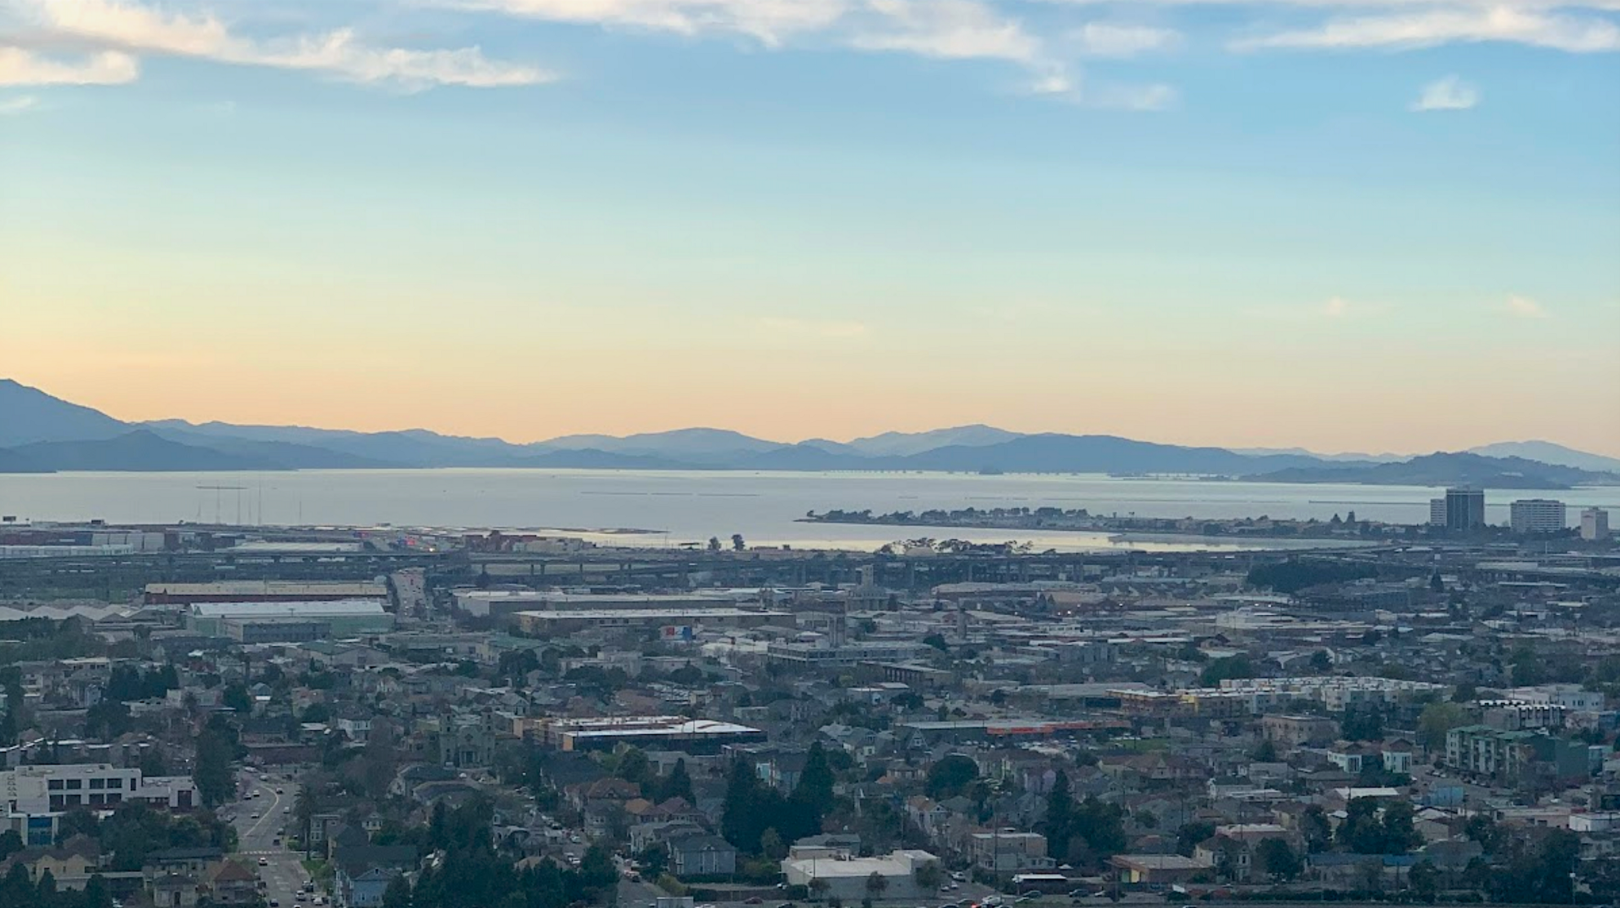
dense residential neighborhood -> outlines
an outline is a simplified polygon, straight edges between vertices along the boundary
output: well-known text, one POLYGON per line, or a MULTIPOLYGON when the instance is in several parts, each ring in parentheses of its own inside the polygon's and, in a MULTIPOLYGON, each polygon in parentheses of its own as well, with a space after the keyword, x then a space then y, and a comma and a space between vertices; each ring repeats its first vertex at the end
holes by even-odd
POLYGON ((827 559, 740 548, 703 555, 711 571, 637 583, 612 580, 627 557, 583 548, 561 553, 484 536, 442 541, 454 554, 340 578, 310 576, 322 561, 295 547, 257 567, 264 579, 148 580, 126 599, 61 599, 16 595, 1 626, 0 904, 22 908, 256 906, 267 908, 564 908, 575 905, 967 905, 1296 900, 1606 903, 1620 896, 1620 556, 1599 545, 1543 556, 1465 541, 1294 554, 1219 553, 1096 554, 1059 559, 1012 552, 827 559), (573 566, 572 582, 545 577, 573 566))

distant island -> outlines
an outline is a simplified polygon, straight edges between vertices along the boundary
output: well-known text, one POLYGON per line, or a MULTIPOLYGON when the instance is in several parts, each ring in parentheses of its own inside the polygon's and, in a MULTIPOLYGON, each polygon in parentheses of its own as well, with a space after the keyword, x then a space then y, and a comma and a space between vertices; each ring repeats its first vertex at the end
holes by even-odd
POLYGON ((1440 486, 1471 484, 1494 488, 1549 489, 1620 483, 1620 461, 1543 442, 1502 443, 1489 451, 1535 453, 1538 459, 1464 452, 1434 454, 1403 461, 1353 460, 1292 450, 1275 452, 1164 444, 1105 435, 1023 434, 977 425, 913 433, 890 432, 845 442, 816 439, 790 444, 756 438, 725 429, 695 428, 629 436, 575 435, 520 445, 493 438, 455 437, 419 429, 371 433, 290 426, 258 426, 164 420, 130 423, 10 380, 0 379, 0 473, 75 471, 234 471, 479 468, 824 472, 943 472, 991 477, 1007 474, 1100 474, 1129 477, 1440 486))
MULTIPOLYGON (((834 509, 819 513, 810 510, 799 522, 946 529, 985 529, 1048 532, 1101 532, 1130 535, 1113 537, 1142 539, 1141 534, 1161 534, 1168 538, 1185 536, 1342 539, 1349 545, 1353 540, 1368 541, 1405 534, 1407 527, 1380 522, 1359 520, 1353 510, 1328 520, 1273 519, 1267 516, 1226 519, 1172 518, 1135 516, 1095 515, 1084 509, 1012 507, 939 509, 880 513, 834 509)), ((929 538, 900 542, 901 547, 912 548, 934 543, 929 538)))
POLYGON ((1297 467, 1244 477, 1254 481, 1300 483, 1340 483, 1437 487, 1467 485, 1482 488, 1509 489, 1562 490, 1583 486, 1620 484, 1620 473, 1600 472, 1539 462, 1517 457, 1490 457, 1469 453, 1439 453, 1391 463, 1297 467))

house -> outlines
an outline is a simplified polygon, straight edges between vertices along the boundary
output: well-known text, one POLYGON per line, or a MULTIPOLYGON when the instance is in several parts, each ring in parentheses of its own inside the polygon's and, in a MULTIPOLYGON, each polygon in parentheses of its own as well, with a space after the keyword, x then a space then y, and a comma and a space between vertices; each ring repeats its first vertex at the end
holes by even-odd
POLYGON ((1360 774, 1365 766, 1377 765, 1368 761, 1377 759, 1377 751, 1359 743, 1345 743, 1328 751, 1327 760, 1344 772, 1354 775, 1360 774))
POLYGON ((141 872, 147 889, 152 893, 155 908, 192 908, 204 893, 204 882, 223 861, 223 850, 211 847, 168 848, 150 853, 144 861, 141 872))
POLYGON ((913 796, 907 800, 905 809, 908 820, 929 839, 933 839, 943 831, 950 818, 950 812, 940 804, 924 796, 913 796))
POLYGON ((334 904, 339 908, 358 908, 362 903, 356 899, 375 899, 369 905, 379 905, 389 878, 379 878, 373 871, 405 872, 416 868, 417 856, 414 846, 381 846, 369 845, 342 847, 334 853, 334 904))
POLYGON ((1195 847, 1194 858, 1236 881, 1245 881, 1250 878, 1259 844, 1268 839, 1281 839, 1296 847, 1291 833, 1281 825, 1270 823, 1254 823, 1218 826, 1213 836, 1195 847))
POLYGON ((1047 853, 1047 838, 1039 833, 1020 832, 1011 828, 987 832, 974 832, 968 838, 968 854, 975 867, 995 873, 1015 873, 1031 870, 1050 870, 1057 864, 1047 853))
POLYGON ((737 850, 719 836, 699 835, 668 842, 670 870, 677 878, 730 875, 736 872, 737 850))
POLYGON ((1188 857, 1177 854, 1124 854, 1112 856, 1109 864, 1116 869, 1119 881, 1127 885, 1172 884, 1189 882, 1195 875, 1211 870, 1211 865, 1195 857, 1188 857))
POLYGON ((1261 718, 1262 738, 1282 750, 1291 750, 1306 746, 1323 745, 1335 740, 1340 732, 1339 723, 1326 717, 1303 715, 1266 715, 1261 718))
POLYGON ((100 849, 95 841, 84 835, 76 835, 59 846, 47 848, 35 846, 13 854, 0 864, 0 878, 11 872, 14 867, 21 866, 25 868, 31 881, 35 883, 48 872, 56 882, 57 888, 65 890, 82 890, 91 876, 99 870, 102 864, 100 849))
POLYGON ((205 879, 204 887, 212 904, 224 906, 257 905, 259 900, 257 874, 233 859, 219 862, 205 879))
POLYGON ((331 861, 340 849, 351 848, 370 845, 370 838, 364 831, 352 825, 345 824, 328 831, 325 843, 325 848, 327 860, 331 861))
POLYGON ((356 876, 347 878, 345 887, 340 890, 342 897, 341 905, 351 908, 377 908, 382 904, 388 885, 397 877, 401 875, 401 871, 391 868, 375 867, 356 876))
POLYGON ((148 879, 147 888, 151 895, 154 908, 196 908, 200 897, 200 886, 196 878, 182 874, 171 874, 148 879))
POLYGON ((571 786, 567 790, 567 795, 570 802, 576 809, 585 810, 593 806, 602 806, 611 803, 618 807, 640 796, 640 788, 633 783, 614 777, 605 777, 592 782, 571 786))
POLYGON ((636 851, 642 851, 649 847, 685 838, 704 835, 707 831, 699 824, 683 821, 664 823, 650 823, 631 826, 628 832, 631 848, 636 851))

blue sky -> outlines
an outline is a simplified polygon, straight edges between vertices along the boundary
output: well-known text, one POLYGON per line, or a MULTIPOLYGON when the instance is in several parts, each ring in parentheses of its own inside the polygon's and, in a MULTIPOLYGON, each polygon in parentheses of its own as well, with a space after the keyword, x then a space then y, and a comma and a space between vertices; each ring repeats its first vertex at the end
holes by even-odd
POLYGON ((1026 430, 1110 432, 1167 441, 1419 451, 1538 436, 1620 455, 1620 132, 1620 0, 1133 0, 168 0, 0 0, 0 242, 13 252, 0 280, 9 325, 0 335, 0 372, 131 418, 163 416, 385 428, 413 425, 515 438, 712 424, 787 439, 983 421, 1026 430))

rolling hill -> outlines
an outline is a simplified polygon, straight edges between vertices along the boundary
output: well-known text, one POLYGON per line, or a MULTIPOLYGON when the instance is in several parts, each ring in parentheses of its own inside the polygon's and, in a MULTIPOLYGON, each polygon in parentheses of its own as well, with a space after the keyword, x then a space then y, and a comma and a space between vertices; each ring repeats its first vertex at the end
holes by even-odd
POLYGON ((1475 453, 1438 454, 1402 460, 1328 458, 1298 449, 1247 450, 1154 443, 1107 435, 1021 434, 981 424, 921 432, 889 432, 845 442, 816 439, 789 445, 723 429, 695 428, 624 436, 574 435, 521 445, 499 439, 452 436, 421 429, 378 432, 168 420, 131 424, 10 380, 0 380, 0 473, 70 470, 254 470, 476 467, 613 469, 618 470, 903 471, 1043 473, 1186 474, 1248 477, 1266 481, 1386 483, 1434 486, 1472 484, 1505 488, 1563 488, 1575 485, 1620 481, 1620 461, 1540 441, 1503 443, 1476 450, 1515 454, 1504 458, 1475 453))
POLYGON ((0 448, 9 448, 37 442, 74 441, 105 439, 130 431, 131 426, 91 408, 69 403, 39 390, 8 379, 0 379, 0 448))
POLYGON ((1440 487, 1466 485, 1484 488, 1513 489, 1568 489, 1576 486, 1620 483, 1620 474, 1601 473, 1517 458, 1497 458, 1468 453, 1436 453, 1400 462, 1358 466, 1297 467, 1246 477, 1257 481, 1309 483, 1343 483, 1440 487))

